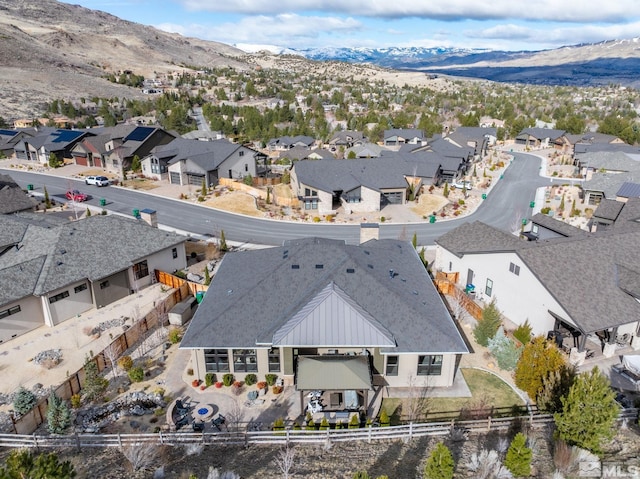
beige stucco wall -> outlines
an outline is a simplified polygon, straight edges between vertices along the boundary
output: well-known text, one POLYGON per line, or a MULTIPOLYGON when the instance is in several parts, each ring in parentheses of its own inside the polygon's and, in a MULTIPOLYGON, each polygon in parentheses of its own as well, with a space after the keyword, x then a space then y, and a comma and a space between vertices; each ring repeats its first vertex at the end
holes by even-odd
POLYGON ((135 261, 135 263, 145 260, 147 260, 149 275, 136 281, 134 278, 133 268, 129 268, 127 273, 129 278, 129 283, 134 290, 140 289, 153 283, 154 281, 154 270, 164 271, 169 273, 186 268, 187 264, 185 246, 183 242, 174 246, 135 261), (177 249, 177 257, 173 258, 172 248, 177 249))
POLYGON ((19 335, 41 326, 45 323, 40 299, 34 296, 29 296, 13 302, 5 304, 0 307, 0 310, 7 310, 16 306, 20 306, 21 311, 0 320, 0 341, 4 342, 11 339, 14 334, 19 335))
MULTIPOLYGON (((398 357, 398 376, 385 376, 384 379, 389 387, 400 387, 404 388, 411 387, 423 388, 438 387, 448 387, 452 385, 455 374, 456 358, 456 354, 444 354, 443 357, 441 375, 421 376, 417 376, 418 360, 419 354, 400 354, 398 357)), ((384 372, 386 368, 386 356, 385 358, 385 368, 380 372, 384 372)))
POLYGON ((346 211, 350 211, 356 213, 380 211, 380 193, 364 186, 361 186, 361 203, 348 203, 342 200, 342 205, 346 211))

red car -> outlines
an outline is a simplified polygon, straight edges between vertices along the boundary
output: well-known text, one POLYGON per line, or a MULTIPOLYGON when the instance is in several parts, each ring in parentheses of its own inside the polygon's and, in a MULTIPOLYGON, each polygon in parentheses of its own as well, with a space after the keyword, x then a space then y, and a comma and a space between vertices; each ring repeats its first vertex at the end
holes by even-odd
POLYGON ((79 202, 83 202, 87 200, 88 196, 85 194, 77 190, 68 190, 66 193, 66 198, 71 201, 79 202))

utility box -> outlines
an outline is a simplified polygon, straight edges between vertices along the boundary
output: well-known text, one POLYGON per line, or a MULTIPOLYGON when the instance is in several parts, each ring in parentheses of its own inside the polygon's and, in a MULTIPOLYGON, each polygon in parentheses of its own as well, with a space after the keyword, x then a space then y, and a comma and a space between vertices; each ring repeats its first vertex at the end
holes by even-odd
POLYGON ((181 326, 191 319, 194 313, 197 308, 198 304, 197 300, 193 296, 189 296, 188 298, 177 304, 169 311, 168 316, 169 324, 177 326, 181 326))

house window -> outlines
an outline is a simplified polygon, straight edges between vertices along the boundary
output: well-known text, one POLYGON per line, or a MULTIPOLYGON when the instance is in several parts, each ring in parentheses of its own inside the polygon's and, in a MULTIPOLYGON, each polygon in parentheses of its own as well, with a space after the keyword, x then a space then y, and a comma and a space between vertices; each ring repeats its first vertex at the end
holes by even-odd
POLYGON ((514 264, 515 263, 510 263, 509 270, 511 272, 519 276, 520 268, 519 266, 514 264))
POLYGON ((21 311, 21 307, 19 305, 2 311, 0 311, 0 319, 19 313, 21 311))
POLYGON ((257 358, 255 349, 233 349, 234 372, 257 372, 257 358))
POLYGON ((318 196, 318 194, 317 190, 313 190, 309 188, 305 188, 305 197, 314 197, 318 196))
POLYGON ((318 208, 318 201, 316 200, 306 200, 305 203, 305 210, 314 210, 318 208))
POLYGON ((177 248, 172 248, 172 255, 173 259, 176 259, 178 255, 177 250, 177 248))
POLYGON ((76 294, 86 290, 87 288, 87 284, 85 283, 80 285, 79 285, 74 288, 74 293, 76 294))
POLYGON ((417 375, 421 376, 424 375, 441 375, 443 355, 420 355, 418 359, 417 375))
POLYGON ((230 372, 229 365, 229 357, 227 349, 207 349, 209 350, 204 350, 205 368, 207 372, 230 372))
POLYGON ((533 223, 531 230, 532 233, 537 235, 539 231, 539 229, 538 225, 534 224, 533 223))
POLYGON ((145 260, 138 263, 134 264, 133 269, 135 281, 145 277, 149 275, 148 265, 147 260, 145 260))
POLYGON ((240 157, 244 156, 245 152, 244 151, 240 151, 239 154, 240 157))
POLYGON ((487 279, 486 284, 485 290, 485 294, 489 297, 493 296, 492 295, 493 282, 491 279, 487 279))
POLYGON ((62 292, 57 294, 53 296, 49 297, 49 303, 52 304, 65 298, 69 297, 69 293, 68 291, 64 291, 62 292))
POLYGON ((386 373, 385 371, 386 376, 397 376, 398 374, 398 363, 399 357, 397 356, 387 356, 386 369, 386 373))
POLYGON ((117 159, 113 159, 112 162, 113 166, 115 167, 119 166, 119 161, 117 159))
POLYGON ((248 169, 248 164, 246 164, 244 165, 245 171, 246 172, 250 171, 248 169))
POLYGON ((280 348, 274 348, 269 351, 269 372, 280 372, 281 368, 280 357, 280 348))
POLYGON ((108 279, 99 284, 100 288, 100 289, 104 289, 110 286, 108 279))

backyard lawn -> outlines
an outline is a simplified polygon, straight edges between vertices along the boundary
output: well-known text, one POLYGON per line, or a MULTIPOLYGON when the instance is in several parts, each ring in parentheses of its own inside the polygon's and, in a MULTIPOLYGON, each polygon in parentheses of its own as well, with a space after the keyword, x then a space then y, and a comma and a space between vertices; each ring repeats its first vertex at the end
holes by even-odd
POLYGON ((392 423, 411 420, 416 421, 427 420, 431 421, 446 420, 457 418, 485 418, 489 416, 508 416, 515 406, 524 406, 525 404, 521 397, 507 384, 500 378, 488 372, 476 369, 465 368, 460 369, 473 397, 428 397, 428 391, 426 391, 427 397, 413 399, 405 398, 387 398, 383 400, 382 406, 392 419, 392 423))

